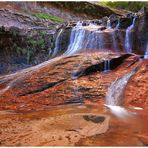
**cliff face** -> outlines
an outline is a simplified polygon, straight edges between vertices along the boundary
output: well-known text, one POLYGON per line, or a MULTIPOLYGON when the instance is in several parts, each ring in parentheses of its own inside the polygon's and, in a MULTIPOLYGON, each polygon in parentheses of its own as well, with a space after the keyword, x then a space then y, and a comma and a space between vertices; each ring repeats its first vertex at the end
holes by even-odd
MULTIPOLYGON (((100 14, 99 6, 92 5, 91 3, 79 3, 75 2, 69 3, 63 2, 65 3, 57 2, 53 3, 49 2, 44 3, 36 2, 1 2, 0 11, 0 74, 9 73, 13 72, 17 70, 38 64, 49 59, 53 51, 55 44, 55 39, 57 34, 57 30, 65 21, 74 20, 81 20, 87 18, 91 18, 100 16, 100 17, 111 14, 113 12, 107 8, 103 8, 106 12, 105 14, 103 10, 100 14), (85 6, 85 10, 83 14, 79 11, 82 11, 80 6, 85 6), (79 10, 75 15, 76 8, 78 8, 73 6, 78 5, 79 10), (94 10, 94 13, 90 12, 94 10)), ((65 39, 68 40, 69 36, 67 33, 70 33, 70 29, 62 38, 64 39, 62 44, 66 47, 69 42, 65 43, 65 39)))
POLYGON ((1 74, 4 73, 14 72, 15 71, 32 65, 37 64, 48 59, 52 48, 54 47, 54 34, 56 30, 56 26, 58 25, 58 22, 46 21, 48 20, 38 18, 34 16, 29 13, 26 13, 16 5, 18 9, 14 10, 13 11, 14 7, 10 2, 10 8, 7 6, 8 4, 4 7, 0 9, 0 62, 0 68, 1 74))

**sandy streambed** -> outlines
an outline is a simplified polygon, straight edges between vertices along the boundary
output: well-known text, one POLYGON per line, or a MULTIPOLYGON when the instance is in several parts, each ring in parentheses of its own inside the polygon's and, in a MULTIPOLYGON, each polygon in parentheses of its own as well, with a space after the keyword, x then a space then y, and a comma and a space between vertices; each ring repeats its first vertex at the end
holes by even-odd
POLYGON ((42 111, 26 113, 17 113, 9 111, 0 111, 0 145, 3 146, 73 146, 77 145, 82 146, 80 145, 87 146, 85 145, 92 146, 106 146, 117 145, 121 146, 127 145, 132 146, 136 145, 140 146, 145 145, 139 138, 137 135, 140 135, 141 129, 135 123, 135 121, 130 123, 121 121, 115 117, 110 114, 108 110, 104 107, 93 107, 81 105, 68 105, 64 106, 54 107, 47 111, 42 111), (135 126, 132 125, 135 124, 135 126))

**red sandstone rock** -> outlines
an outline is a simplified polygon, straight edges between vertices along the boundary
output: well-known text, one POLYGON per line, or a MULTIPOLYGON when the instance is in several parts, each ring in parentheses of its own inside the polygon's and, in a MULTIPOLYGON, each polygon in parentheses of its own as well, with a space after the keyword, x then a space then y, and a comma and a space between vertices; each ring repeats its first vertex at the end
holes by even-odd
POLYGON ((130 55, 124 55, 120 56, 113 53, 97 53, 90 54, 92 53, 84 53, 60 59, 52 63, 50 61, 40 66, 29 69, 22 72, 19 72, 13 75, 8 76, 0 77, 0 86, 1 90, 0 99, 0 110, 21 110, 25 111, 30 110, 38 110, 48 108, 51 106, 56 105, 74 103, 81 103, 85 100, 89 100, 92 102, 96 102, 101 105, 105 103, 105 98, 107 90, 111 83, 111 82, 120 77, 132 69, 138 64, 137 60, 135 60, 135 56, 127 57, 130 55), (113 70, 107 73, 101 72, 103 70, 104 62, 103 64, 104 59, 112 59, 113 66, 111 66, 113 70))
POLYGON ((125 98, 125 104, 128 105, 132 105, 137 107, 148 108, 148 60, 143 60, 140 65, 140 68, 136 74, 132 77, 127 86, 125 90, 125 95, 124 100, 125 98))

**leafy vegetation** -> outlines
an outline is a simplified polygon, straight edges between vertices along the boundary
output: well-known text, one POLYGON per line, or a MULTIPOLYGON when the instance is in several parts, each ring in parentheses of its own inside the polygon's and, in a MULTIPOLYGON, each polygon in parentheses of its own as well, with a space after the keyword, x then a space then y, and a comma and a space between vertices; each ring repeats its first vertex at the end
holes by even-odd
POLYGON ((143 7, 147 7, 148 9, 148 2, 143 2, 145 1, 141 2, 136 2, 122 1, 119 2, 119 1, 114 2, 110 1, 102 1, 97 3, 99 3, 99 4, 107 6, 118 9, 123 9, 133 11, 135 12, 138 11, 143 7))
POLYGON ((37 50, 46 50, 46 48, 48 48, 46 37, 46 36, 45 32, 41 32, 40 31, 39 36, 36 36, 30 35, 25 38, 24 43, 23 45, 19 45, 19 42, 13 44, 13 47, 16 51, 18 55, 25 55, 26 57, 27 63, 30 63, 31 59, 33 56, 36 51, 37 53, 37 50))
POLYGON ((37 18, 50 20, 54 22, 64 22, 62 21, 64 20, 59 17, 52 15, 51 15, 44 13, 34 13, 33 16, 37 17, 37 18))

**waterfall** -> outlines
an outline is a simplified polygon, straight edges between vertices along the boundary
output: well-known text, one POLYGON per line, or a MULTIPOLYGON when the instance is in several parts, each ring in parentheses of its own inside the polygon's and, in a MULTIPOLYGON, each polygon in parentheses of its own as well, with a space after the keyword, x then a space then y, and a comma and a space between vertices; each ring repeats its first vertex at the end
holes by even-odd
POLYGON ((118 79, 113 82, 109 88, 106 96, 106 102, 105 106, 109 108, 113 114, 117 116, 122 118, 123 117, 130 115, 128 111, 119 105, 121 105, 123 101, 122 99, 123 95, 123 93, 124 89, 129 79, 135 74, 138 69, 137 67, 129 73, 118 79))
POLYGON ((131 32, 135 25, 136 16, 135 18, 134 16, 132 24, 126 29, 125 43, 125 46, 126 52, 131 53, 132 51, 132 43, 133 45, 132 39, 132 35, 131 37, 132 33, 131 32))
POLYGON ((72 30, 70 37, 70 43, 67 50, 64 54, 64 55, 68 56, 66 55, 71 55, 75 53, 81 49, 82 49, 82 44, 84 40, 85 34, 85 30, 80 28, 81 29, 77 28, 74 27, 72 30))
POLYGON ((98 39, 97 37, 98 41, 98 49, 103 49, 104 47, 104 39, 103 32, 102 31, 98 31, 98 39))
MULTIPOLYGON (((107 29, 109 29, 104 31, 100 30, 105 26, 98 25, 92 22, 87 25, 83 25, 83 22, 81 21, 77 22, 77 24, 73 27, 71 31, 69 44, 67 49, 63 56, 70 56, 70 55, 78 53, 88 49, 105 49, 104 42, 105 44, 105 33, 107 33, 111 34, 112 40, 112 46, 115 51, 118 51, 118 45, 116 39, 117 37, 116 32, 116 28, 115 30, 111 27, 111 23, 109 19, 108 18, 107 25, 107 29)), ((63 31, 63 29, 61 29, 58 34, 57 37, 55 44, 55 48, 54 51, 53 56, 55 56, 61 48, 60 44, 61 40, 61 36, 63 31)))
POLYGON ((53 56, 55 56, 61 49, 60 43, 61 39, 61 34, 62 36, 63 29, 61 29, 58 34, 56 38, 54 51, 52 55, 53 56))
POLYGON ((107 24, 107 28, 109 29, 113 28, 111 27, 111 23, 110 19, 108 19, 107 24))
POLYGON ((118 22, 115 28, 116 30, 119 29, 120 23, 120 19, 118 19, 118 22))
POLYGON ((83 49, 103 49, 103 43, 104 41, 103 32, 98 29, 101 27, 101 26, 91 23, 87 26, 83 26, 81 22, 78 22, 75 27, 74 26, 71 32, 70 38, 70 42, 67 50, 64 54, 66 56, 74 54, 79 52, 83 49))
MULTIPOLYGON (((112 29, 111 36, 112 36, 112 40, 113 40, 113 49, 117 52, 118 51, 118 45, 117 45, 117 41, 116 38, 117 38, 117 34, 116 34, 116 31, 117 29, 115 28, 115 30, 114 31, 111 25, 110 19, 108 19, 108 21, 107 21, 107 27, 108 29, 112 29)), ((119 25, 117 24, 117 25, 119 25)), ((118 22, 119 23, 119 22, 118 22)), ((117 26, 116 27, 117 27, 117 26)))
POLYGON ((82 27, 83 26, 82 23, 84 22, 78 21, 76 25, 76 27, 82 27))
POLYGON ((117 37, 116 28, 112 33, 113 45, 114 50, 117 52, 119 51, 117 41, 117 37))
POLYGON ((144 59, 148 59, 148 42, 146 48, 146 49, 144 57, 144 59))
POLYGON ((105 60, 104 63, 104 72, 106 72, 110 71, 110 60, 105 60))

